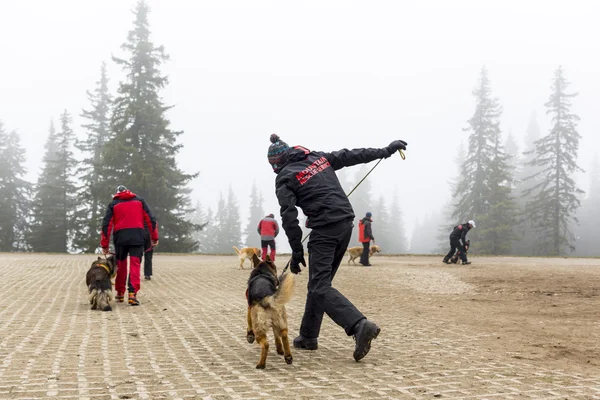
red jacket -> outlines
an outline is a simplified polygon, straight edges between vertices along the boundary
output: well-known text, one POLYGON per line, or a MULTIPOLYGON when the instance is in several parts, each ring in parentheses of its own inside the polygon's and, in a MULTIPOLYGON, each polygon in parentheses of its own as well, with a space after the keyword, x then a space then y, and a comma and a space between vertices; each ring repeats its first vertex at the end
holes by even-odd
POLYGON ((138 197, 133 193, 127 190, 119 193, 114 196, 112 201, 109 205, 102 224, 101 241, 101 247, 106 249, 109 245, 110 232, 113 231, 114 243, 116 247, 121 246, 144 246, 144 234, 145 226, 147 226, 150 232, 151 241, 158 241, 158 232, 156 222, 144 200, 138 197))
POLYGON ((359 221, 359 241, 362 243, 367 243, 374 239, 371 228, 371 220, 366 217, 359 221))
POLYGON ((257 230, 261 236, 261 240, 265 241, 272 240, 278 235, 279 231, 279 226, 277 222, 274 218, 269 215, 260 221, 257 230))

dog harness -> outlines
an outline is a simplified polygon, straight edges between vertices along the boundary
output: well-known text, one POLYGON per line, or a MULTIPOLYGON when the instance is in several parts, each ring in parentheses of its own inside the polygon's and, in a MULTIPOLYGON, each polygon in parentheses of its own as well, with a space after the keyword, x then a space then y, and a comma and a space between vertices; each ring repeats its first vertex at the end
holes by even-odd
POLYGON ((107 271, 109 275, 112 275, 112 271, 111 273, 110 269, 107 264, 101 263, 97 263, 97 266, 101 266, 103 268, 107 271))

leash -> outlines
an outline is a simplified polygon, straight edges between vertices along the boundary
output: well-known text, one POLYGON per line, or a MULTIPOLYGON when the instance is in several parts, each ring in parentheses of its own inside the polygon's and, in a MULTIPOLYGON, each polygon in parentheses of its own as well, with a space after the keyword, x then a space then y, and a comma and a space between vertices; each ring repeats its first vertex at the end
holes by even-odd
MULTIPOLYGON (((371 173, 383 160, 383 158, 382 157, 367 173, 354 187, 346 196, 349 197, 366 179, 371 173)), ((292 259, 290 257, 290 259, 287 263, 282 272, 282 274, 286 272, 290 265, 292 259)), ((398 151, 402 160, 406 159, 405 153, 400 148, 398 151)), ((306 240, 309 237, 310 233, 308 233, 301 239, 301 244, 303 244, 306 240)))

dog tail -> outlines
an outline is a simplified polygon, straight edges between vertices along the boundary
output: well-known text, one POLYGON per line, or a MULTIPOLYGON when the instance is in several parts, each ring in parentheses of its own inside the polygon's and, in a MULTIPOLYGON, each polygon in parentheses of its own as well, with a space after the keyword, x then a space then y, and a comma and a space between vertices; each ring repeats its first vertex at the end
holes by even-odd
POLYGON ((294 275, 288 272, 281 277, 279 286, 277 290, 273 296, 273 300, 276 306, 280 306, 284 305, 290 301, 294 293, 294 275))
POLYGON ((110 305, 110 295, 106 290, 102 290, 98 292, 97 297, 97 302, 98 308, 102 310, 103 311, 111 311, 112 309, 110 305))
POLYGON ((236 246, 232 246, 237 255, 240 255, 240 251, 236 246))

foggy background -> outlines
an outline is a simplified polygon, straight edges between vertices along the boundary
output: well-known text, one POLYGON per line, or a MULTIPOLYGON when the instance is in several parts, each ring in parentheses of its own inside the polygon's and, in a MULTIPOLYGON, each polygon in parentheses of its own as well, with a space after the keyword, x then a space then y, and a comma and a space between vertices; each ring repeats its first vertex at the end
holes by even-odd
MULTIPOLYGON (((416 221, 440 209, 450 198, 449 180, 457 174, 453 158, 461 142, 465 143, 469 133, 463 131, 474 110, 473 90, 483 65, 488 69, 493 94, 503 107, 501 128, 504 136, 511 131, 521 147, 530 116, 534 111, 543 136, 551 125, 544 104, 548 100, 553 72, 562 64, 572 92, 579 92, 571 110, 581 118, 579 165, 588 171, 597 148, 600 125, 599 5, 589 1, 432 1, 408 2, 306 1, 293 3, 272 1, 149 1, 151 41, 164 46, 171 59, 160 69, 171 81, 162 93, 165 103, 175 106, 167 113, 173 130, 184 130, 178 164, 185 172, 201 172, 191 184, 192 198, 215 210, 220 191, 225 197, 230 183, 240 202, 243 228, 247 222, 250 189, 255 181, 265 199, 264 209, 278 216, 273 174, 266 157, 270 133, 277 133, 290 145, 300 144, 315 150, 385 146, 395 138, 409 142, 406 162, 395 156, 383 162, 369 178, 375 198, 383 195, 390 199, 394 190, 398 190, 409 240, 416 221)), ((0 0, 0 117, 8 130, 17 130, 27 151, 28 179, 34 183, 39 173, 50 120, 67 108, 73 116, 73 128, 78 136, 82 135, 80 111, 89 105, 85 91, 94 89, 102 60, 107 62, 112 92, 123 74, 110 58, 124 53, 119 49, 132 25, 135 0, 107 0, 96 2, 76 0, 32 1, 0 0)), ((577 174, 578 186, 587 191, 589 185, 586 173, 577 174)), ((377 215, 374 215, 374 232, 377 237, 377 215)))

